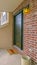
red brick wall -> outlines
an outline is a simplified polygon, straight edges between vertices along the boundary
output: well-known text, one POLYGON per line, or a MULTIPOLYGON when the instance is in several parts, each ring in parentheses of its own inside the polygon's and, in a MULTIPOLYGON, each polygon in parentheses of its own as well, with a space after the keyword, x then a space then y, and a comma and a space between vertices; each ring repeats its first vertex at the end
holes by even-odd
POLYGON ((30 56, 33 60, 37 62, 37 8, 36 10, 37 6, 37 3, 36 2, 37 0, 36 0, 35 0, 32 11, 28 14, 25 14, 24 12, 24 25, 23 23, 24 27, 23 31, 24 33, 23 32, 24 36, 23 34, 24 38, 23 37, 24 41, 24 46, 23 44, 24 50, 24 54, 30 56))

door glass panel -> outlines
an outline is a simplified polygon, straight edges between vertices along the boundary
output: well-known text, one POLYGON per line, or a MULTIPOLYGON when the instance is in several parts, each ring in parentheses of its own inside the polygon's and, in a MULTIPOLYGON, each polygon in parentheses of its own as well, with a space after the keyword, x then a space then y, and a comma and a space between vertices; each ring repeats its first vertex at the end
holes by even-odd
POLYGON ((21 18, 22 14, 21 12, 18 16, 17 14, 15 21, 16 19, 15 24, 16 26, 15 31, 15 35, 16 45, 21 48, 21 20, 22 16, 21 18))

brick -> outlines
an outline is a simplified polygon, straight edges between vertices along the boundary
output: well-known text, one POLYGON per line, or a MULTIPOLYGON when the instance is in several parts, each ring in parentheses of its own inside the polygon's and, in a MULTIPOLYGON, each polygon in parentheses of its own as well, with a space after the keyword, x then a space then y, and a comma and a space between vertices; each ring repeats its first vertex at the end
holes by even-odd
POLYGON ((37 5, 36 7, 37 4, 35 0, 34 5, 35 3, 33 10, 32 8, 33 12, 33 14, 31 11, 31 13, 27 15, 28 14, 25 15, 24 13, 24 54, 28 55, 33 58, 34 62, 35 61, 37 60, 37 9, 36 11, 37 5), (32 50, 32 52, 29 51, 30 47, 32 50))

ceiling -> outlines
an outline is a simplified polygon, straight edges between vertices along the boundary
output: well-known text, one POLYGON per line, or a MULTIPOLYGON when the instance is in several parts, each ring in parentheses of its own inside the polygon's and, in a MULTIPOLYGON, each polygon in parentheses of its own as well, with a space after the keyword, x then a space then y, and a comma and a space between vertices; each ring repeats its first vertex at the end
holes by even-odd
POLYGON ((13 12, 20 4, 23 0, 0 0, 0 12, 6 11, 9 12, 13 12))

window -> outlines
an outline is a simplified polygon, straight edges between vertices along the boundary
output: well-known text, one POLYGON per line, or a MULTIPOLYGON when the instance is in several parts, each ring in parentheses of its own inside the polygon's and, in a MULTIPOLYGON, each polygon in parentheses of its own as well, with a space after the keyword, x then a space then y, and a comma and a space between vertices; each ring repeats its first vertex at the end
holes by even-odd
POLYGON ((7 23, 7 12, 2 12, 1 17, 1 25, 3 25, 7 23))
POLYGON ((9 13, 7 12, 0 12, 0 28, 7 25, 9 22, 9 13))

